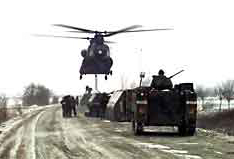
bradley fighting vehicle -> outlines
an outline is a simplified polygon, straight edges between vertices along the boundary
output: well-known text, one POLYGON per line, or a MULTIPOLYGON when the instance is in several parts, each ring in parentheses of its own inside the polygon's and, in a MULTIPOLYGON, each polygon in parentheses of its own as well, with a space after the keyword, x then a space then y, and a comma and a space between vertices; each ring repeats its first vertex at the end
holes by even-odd
MULTIPOLYGON (((144 126, 178 126, 178 130, 179 134, 183 136, 188 135, 192 135, 195 133, 196 127, 197 103, 197 96, 195 92, 193 87, 193 83, 182 83, 178 84, 173 87, 167 86, 168 82, 164 81, 161 85, 165 88, 159 86, 153 87, 154 86, 147 87, 143 87, 140 83, 140 87, 136 88, 136 102, 135 107, 133 110, 132 128, 135 135, 141 134, 144 130, 144 126)), ((183 71, 183 70, 166 79, 168 80, 183 71)))

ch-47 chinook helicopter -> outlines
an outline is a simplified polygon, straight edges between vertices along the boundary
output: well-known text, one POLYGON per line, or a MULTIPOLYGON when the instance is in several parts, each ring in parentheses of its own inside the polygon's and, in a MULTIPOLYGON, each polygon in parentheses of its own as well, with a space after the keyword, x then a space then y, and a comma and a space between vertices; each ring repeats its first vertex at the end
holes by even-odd
POLYGON ((62 38, 85 39, 90 41, 90 43, 87 49, 83 49, 81 52, 83 59, 80 69, 80 79, 82 79, 82 75, 91 74, 97 75, 98 74, 105 74, 105 78, 107 81, 107 75, 112 75, 112 71, 111 68, 113 64, 113 60, 110 56, 110 50, 108 45, 106 44, 110 43, 114 43, 113 42, 104 40, 105 37, 109 37, 120 33, 143 32, 148 31, 172 30, 168 28, 160 29, 155 29, 139 30, 135 30, 135 29, 143 26, 139 25, 134 25, 115 31, 98 31, 77 27, 61 24, 54 24, 54 26, 70 29, 69 32, 78 33, 83 33, 94 34, 94 36, 92 37, 81 37, 65 36, 43 35, 36 35, 39 36, 55 37, 62 38))

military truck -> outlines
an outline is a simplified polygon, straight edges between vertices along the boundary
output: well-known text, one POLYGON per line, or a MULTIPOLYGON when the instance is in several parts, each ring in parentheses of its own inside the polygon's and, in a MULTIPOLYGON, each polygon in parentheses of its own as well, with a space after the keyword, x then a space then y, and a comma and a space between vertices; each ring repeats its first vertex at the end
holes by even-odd
POLYGON ((135 135, 139 135, 144 131, 144 127, 149 126, 177 126, 179 134, 184 136, 187 135, 193 135, 196 129, 197 107, 197 96, 195 92, 193 87, 193 83, 181 83, 176 85, 170 89, 156 89, 151 86, 147 87, 143 87, 141 86, 135 89, 136 95, 136 102, 135 107, 133 111, 134 113, 132 121, 132 129, 135 135))

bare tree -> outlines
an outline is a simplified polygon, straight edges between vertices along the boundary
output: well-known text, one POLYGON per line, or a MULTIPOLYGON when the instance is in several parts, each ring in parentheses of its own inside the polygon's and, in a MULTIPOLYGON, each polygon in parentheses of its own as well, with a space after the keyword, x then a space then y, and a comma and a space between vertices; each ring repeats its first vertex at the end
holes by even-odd
POLYGON ((214 94, 218 97, 220 102, 219 105, 219 111, 223 110, 222 109, 221 105, 222 106, 223 93, 224 91, 222 85, 217 85, 214 89, 214 94))
POLYGON ((228 104, 228 108, 230 111, 230 103, 232 99, 232 98, 234 95, 234 80, 228 80, 222 83, 223 93, 224 98, 227 100, 228 104))
POLYGON ((123 90, 127 88, 127 84, 128 80, 126 76, 123 74, 121 76, 121 89, 123 90))
POLYGON ((148 78, 144 78, 146 79, 142 81, 142 86, 150 86, 151 80, 151 78, 150 77, 146 77, 148 78))
POLYGON ((133 89, 137 87, 137 85, 135 81, 134 81, 130 84, 130 88, 133 89))
POLYGON ((23 105, 26 106, 35 105, 33 104, 42 105, 47 105, 49 104, 49 100, 51 95, 51 91, 49 89, 42 85, 36 85, 33 83, 31 84, 25 88, 23 95, 23 105))
POLYGON ((7 112, 6 108, 7 104, 7 98, 5 94, 0 94, 0 123, 6 120, 7 118, 7 112))
POLYGON ((7 98, 5 94, 0 94, 0 107, 6 107, 7 105, 7 98))
POLYGON ((49 100, 51 96, 51 91, 49 89, 42 85, 37 85, 37 90, 36 99, 37 103, 36 104, 41 106, 42 105, 47 105, 49 104, 49 100))
POLYGON ((21 106, 22 103, 21 102, 22 98, 18 97, 14 96, 16 97, 13 97, 15 107, 16 106, 21 106))
POLYGON ((200 85, 196 87, 196 90, 197 96, 201 98, 202 102, 202 106, 203 108, 205 97, 207 96, 206 91, 206 89, 204 88, 205 87, 200 85))
POLYGON ((205 93, 207 97, 210 96, 211 97, 215 96, 215 93, 214 88, 205 88, 205 93))
POLYGON ((52 99, 52 104, 58 104, 59 102, 59 97, 55 95, 54 95, 52 99))

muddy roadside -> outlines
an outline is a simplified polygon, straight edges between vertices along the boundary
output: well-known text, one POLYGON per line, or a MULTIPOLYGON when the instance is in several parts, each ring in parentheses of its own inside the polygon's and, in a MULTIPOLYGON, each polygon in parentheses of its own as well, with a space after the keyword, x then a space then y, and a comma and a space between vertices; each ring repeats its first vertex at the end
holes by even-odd
POLYGON ((233 109, 229 111, 217 112, 206 114, 198 114, 197 119, 197 126, 198 128, 202 128, 208 130, 212 130, 221 133, 223 133, 230 136, 234 136, 234 109, 233 109))

